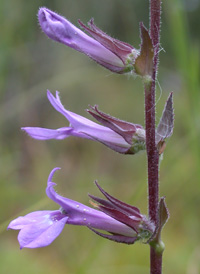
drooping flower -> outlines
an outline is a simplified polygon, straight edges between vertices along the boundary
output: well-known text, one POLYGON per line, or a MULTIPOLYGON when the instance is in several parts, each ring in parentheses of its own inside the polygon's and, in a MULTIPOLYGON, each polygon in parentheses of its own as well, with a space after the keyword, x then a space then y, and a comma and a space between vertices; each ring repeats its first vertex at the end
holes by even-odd
POLYGON ((79 23, 83 29, 85 29, 92 37, 89 36, 75 26, 65 18, 50 10, 44 7, 39 9, 38 15, 38 19, 41 27, 45 34, 50 38, 56 41, 64 44, 72 48, 85 54, 94 60, 101 65, 114 72, 119 73, 124 73, 132 71, 134 68, 134 64, 135 60, 139 53, 139 51, 134 48, 130 45, 124 42, 118 40, 111 37, 95 26, 93 19, 88 22, 89 27, 85 26, 79 19, 79 23))
POLYGON ((130 205, 124 203, 111 196, 107 193, 96 183, 99 189, 108 200, 107 201, 90 195, 93 200, 99 203, 97 206, 99 210, 91 208, 73 200, 60 196, 54 189, 55 184, 52 180, 53 175, 58 168, 54 168, 51 172, 48 178, 46 192, 47 196, 61 207, 60 210, 52 210, 38 211, 27 214, 26 216, 20 217, 10 222, 8 229, 20 230, 18 237, 20 248, 34 248, 43 247, 51 244, 62 231, 66 224, 85 226, 89 228, 97 234, 103 237, 114 241, 128 244, 132 244, 137 240, 143 239, 148 240, 152 234, 154 229, 154 225, 148 221, 146 217, 140 213, 139 209, 130 205), (108 235, 101 232, 102 230, 110 233, 108 235))
POLYGON ((44 140, 51 139, 62 139, 66 138, 70 136, 74 136, 93 140, 98 141, 102 143, 115 151, 125 154, 134 154, 139 151, 145 149, 145 132, 141 125, 129 123, 110 116, 98 110, 97 106, 90 108, 92 109, 87 111, 96 119, 105 126, 100 125, 89 120, 79 115, 65 109, 60 100, 58 91, 55 98, 48 90, 47 92, 47 96, 49 100, 53 107, 65 117, 69 122, 71 126, 57 129, 50 129, 35 127, 27 127, 21 128, 25 131, 32 137, 36 139, 44 140))

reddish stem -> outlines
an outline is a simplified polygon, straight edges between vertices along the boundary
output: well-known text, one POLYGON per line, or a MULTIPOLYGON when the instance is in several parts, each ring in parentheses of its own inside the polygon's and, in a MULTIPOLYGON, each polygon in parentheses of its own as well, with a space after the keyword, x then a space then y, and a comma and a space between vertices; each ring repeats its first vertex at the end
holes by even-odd
MULTIPOLYGON (((158 221, 158 214, 159 188, 159 156, 155 141, 155 84, 158 65, 159 48, 160 36, 160 24, 161 4, 161 0, 150 0, 150 34, 152 41, 154 49, 154 56, 153 65, 152 80, 150 83, 145 85, 145 110, 146 132, 146 142, 148 165, 148 189, 149 211, 149 218, 156 224, 158 221)), ((150 247, 150 264, 151 274, 162 274, 162 254, 158 254, 155 250, 154 247, 150 247)))
POLYGON ((153 248, 151 246, 150 253, 151 262, 150 269, 150 273, 153 274, 161 274, 162 272, 162 254, 157 254, 153 248))
MULTIPOLYGON (((159 189, 158 180, 159 156, 155 142, 155 98, 154 94, 155 90, 152 88, 149 91, 146 87, 145 94, 145 108, 146 130, 146 146, 147 150, 148 170, 148 187, 149 209, 149 216, 152 221, 156 224, 157 222, 157 211, 158 203, 159 189)), ((151 87, 154 85, 149 86, 151 87)))

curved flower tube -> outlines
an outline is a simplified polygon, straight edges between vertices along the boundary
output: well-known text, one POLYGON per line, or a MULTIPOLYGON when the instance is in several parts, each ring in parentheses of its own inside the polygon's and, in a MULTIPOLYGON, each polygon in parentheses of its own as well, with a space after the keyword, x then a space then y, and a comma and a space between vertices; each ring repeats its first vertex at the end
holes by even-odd
POLYGON ((52 180, 53 175, 58 168, 54 168, 51 172, 48 178, 46 192, 47 196, 61 207, 60 210, 55 210, 51 211, 47 210, 43 211, 38 211, 27 214, 26 216, 20 217, 10 222, 8 229, 20 230, 18 237, 20 248, 34 248, 43 247, 51 244, 62 231, 66 224, 85 226, 89 228, 99 235, 114 241, 130 244, 133 243, 141 237, 141 231, 145 230, 152 234, 152 227, 147 220, 145 216, 141 215, 139 209, 126 204, 116 199, 108 194, 97 184, 97 185, 100 190, 106 197, 108 201, 91 196, 92 199, 103 204, 98 206, 99 210, 93 209, 78 202, 59 195, 54 189, 55 184, 52 180), (108 232, 111 234, 103 234, 97 230, 103 230, 108 232))
POLYGON ((60 100, 59 93, 57 90, 55 98, 48 90, 47 92, 47 96, 49 100, 53 107, 65 117, 70 123, 69 127, 65 127, 57 129, 50 129, 35 127, 25 127, 21 128, 26 132, 33 138, 41 140, 54 139, 63 139, 72 136, 88 139, 100 142, 115 151, 125 154, 134 154, 140 150, 145 150, 145 132, 141 125, 129 123, 108 115, 98 110, 97 106, 91 108, 91 110, 87 110, 93 117, 105 126, 100 125, 89 120, 81 116, 70 111, 65 109, 60 100))

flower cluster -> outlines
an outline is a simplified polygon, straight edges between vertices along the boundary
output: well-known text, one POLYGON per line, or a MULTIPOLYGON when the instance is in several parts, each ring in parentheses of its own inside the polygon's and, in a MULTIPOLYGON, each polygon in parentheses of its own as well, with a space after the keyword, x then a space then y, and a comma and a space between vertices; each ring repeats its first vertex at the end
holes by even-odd
MULTIPOLYGON (((54 168, 49 175, 47 183, 46 193, 48 197, 61 207, 59 210, 49 210, 33 212, 18 218, 10 222, 8 229, 20 230, 18 237, 20 248, 35 248, 47 246, 61 233, 65 225, 74 225, 85 226, 100 236, 113 241, 123 243, 132 244, 139 239, 146 243, 158 236, 162 228, 169 216, 163 198, 160 203, 158 210, 160 215, 158 224, 154 224, 145 216, 140 213, 139 209, 123 202, 113 197, 106 192, 96 183, 96 185, 106 199, 99 198, 92 195, 88 195, 92 199, 91 204, 98 209, 94 209, 84 205, 76 201, 63 197, 56 193, 54 188, 55 184, 52 180, 53 175, 58 168, 54 168)), ((48 37, 87 55, 101 65, 113 72, 120 73, 135 72, 146 80, 151 81, 152 65, 154 54, 152 42, 147 29, 141 24, 141 49, 137 50, 129 44, 120 41, 109 36, 96 26, 92 18, 89 22, 87 27, 79 20, 80 25, 90 36, 86 34, 63 17, 52 11, 46 8, 40 8, 38 14, 38 18, 41 28, 48 37)), ((32 138, 43 140, 54 139, 61 140, 71 136, 78 137, 100 142, 111 149, 122 154, 133 154, 146 149, 146 140, 144 128, 140 125, 120 120, 105 113, 99 110, 98 105, 92 106, 86 111, 100 123, 96 123, 64 108, 61 102, 58 90, 55 96, 49 91, 47 91, 47 97, 52 106, 68 120, 69 126, 56 129, 51 129, 36 127, 25 127, 21 128, 32 138)), ((173 111, 172 92, 167 101, 159 124, 156 131, 156 143, 159 154, 162 154, 165 147, 165 139, 171 136, 173 129, 174 114, 173 111)))

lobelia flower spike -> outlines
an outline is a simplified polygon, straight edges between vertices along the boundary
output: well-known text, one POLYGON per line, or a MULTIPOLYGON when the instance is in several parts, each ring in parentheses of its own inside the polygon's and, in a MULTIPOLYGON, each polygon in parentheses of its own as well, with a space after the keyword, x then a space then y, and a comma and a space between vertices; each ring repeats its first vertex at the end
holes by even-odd
POLYGON ((41 7, 38 12, 38 17, 39 23, 42 29, 47 36, 52 39, 56 41, 64 44, 76 50, 85 54, 94 60, 101 65, 113 72, 118 73, 126 73, 134 70, 134 64, 135 60, 139 53, 140 52, 130 45, 126 43, 113 38, 108 35, 95 26, 93 19, 88 22, 89 27, 85 26, 79 19, 80 26, 90 34, 93 38, 89 36, 75 26, 65 18, 50 10, 44 7, 41 7))
POLYGON ((142 239, 147 239, 152 235, 155 228, 138 209, 122 202, 109 195, 96 183, 100 191, 104 194, 108 201, 94 197, 90 195, 91 198, 101 204, 98 207, 100 211, 89 207, 70 199, 61 196, 55 192, 54 187, 56 185, 52 180, 53 175, 58 168, 54 168, 51 172, 48 178, 46 192, 47 196, 61 207, 59 210, 52 210, 38 211, 27 214, 26 216, 20 217, 10 222, 8 229, 20 230, 18 237, 20 248, 34 248, 43 247, 51 244, 62 231, 66 224, 85 226, 89 228, 99 235, 114 241, 123 243, 132 244, 137 240, 142 239), (111 234, 103 234, 97 230, 101 230, 109 232, 111 234))
POLYGON ((36 139, 44 140, 51 139, 62 139, 66 138, 70 136, 74 136, 88 139, 100 142, 115 151, 124 154, 134 154, 141 150, 145 150, 145 131, 141 125, 129 123, 110 116, 98 110, 97 106, 91 108, 91 110, 87 110, 93 117, 103 124, 103 126, 93 122, 79 115, 65 109, 60 100, 59 96, 59 92, 57 92, 55 97, 47 90, 47 96, 50 102, 55 109, 63 115, 69 122, 71 126, 57 129, 50 129, 35 127, 25 127, 21 129, 26 132, 32 137, 36 139))

